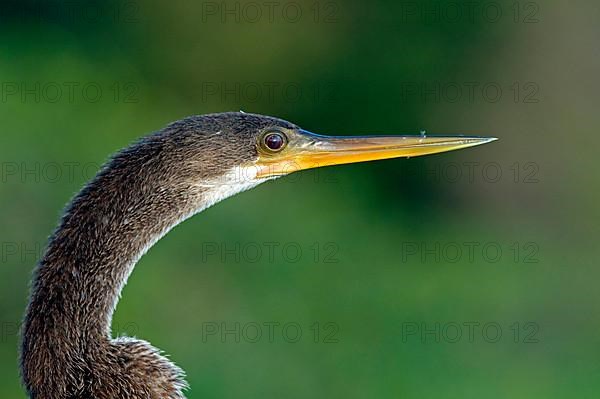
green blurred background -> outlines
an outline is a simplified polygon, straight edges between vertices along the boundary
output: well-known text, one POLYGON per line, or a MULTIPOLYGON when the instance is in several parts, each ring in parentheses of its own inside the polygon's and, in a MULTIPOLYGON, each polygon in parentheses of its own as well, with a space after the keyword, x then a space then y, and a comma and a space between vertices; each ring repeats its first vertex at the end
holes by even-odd
POLYGON ((0 77, 1 242, 0 285, 0 398, 23 398, 17 367, 18 324, 26 303, 30 274, 63 207, 110 153, 174 120, 193 114, 238 110, 280 116, 315 132, 334 134, 403 133, 496 135, 501 141, 481 147, 411 160, 393 160, 303 172, 263 185, 216 206, 176 228, 141 260, 123 293, 114 320, 114 334, 137 335, 167 352, 188 373, 188 398, 287 397, 595 398, 600 387, 598 263, 599 128, 600 4, 592 1, 497 2, 385 1, 204 2, 200 1, 57 2, 20 0, 1 2, 0 77))

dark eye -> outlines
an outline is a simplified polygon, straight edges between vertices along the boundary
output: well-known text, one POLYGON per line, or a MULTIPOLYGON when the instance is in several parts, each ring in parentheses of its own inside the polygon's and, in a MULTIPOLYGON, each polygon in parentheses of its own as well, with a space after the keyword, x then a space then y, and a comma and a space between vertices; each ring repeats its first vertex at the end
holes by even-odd
POLYGON ((267 148, 272 151, 277 151, 282 150, 286 143, 286 140, 282 133, 274 132, 272 133, 268 133, 264 138, 264 143, 267 148))

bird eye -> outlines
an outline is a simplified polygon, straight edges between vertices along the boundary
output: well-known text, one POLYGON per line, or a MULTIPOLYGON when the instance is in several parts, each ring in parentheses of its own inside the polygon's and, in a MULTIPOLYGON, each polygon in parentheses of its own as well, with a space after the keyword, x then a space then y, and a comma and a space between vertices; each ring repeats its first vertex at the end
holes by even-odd
POLYGON ((286 139, 284 135, 278 132, 272 132, 264 136, 264 144, 266 148, 272 151, 279 151, 283 149, 286 143, 286 139))

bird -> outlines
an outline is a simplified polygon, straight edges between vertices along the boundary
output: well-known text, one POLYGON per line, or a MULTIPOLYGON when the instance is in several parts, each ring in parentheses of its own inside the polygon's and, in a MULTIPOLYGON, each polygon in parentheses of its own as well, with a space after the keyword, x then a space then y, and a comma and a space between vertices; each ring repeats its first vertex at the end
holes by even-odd
POLYGON ((494 141, 494 137, 440 136, 415 135, 411 136, 327 136, 311 133, 290 122, 273 117, 241 112, 227 112, 192 116, 177 121, 138 140, 109 158, 96 175, 67 205, 57 227, 49 238, 46 248, 33 273, 28 303, 21 329, 20 358, 21 380, 31 399, 183 399, 188 386, 183 371, 147 341, 127 337, 111 338, 111 320, 122 291, 137 261, 174 226, 220 201, 272 179, 305 169, 357 162, 432 154, 474 146, 494 141))

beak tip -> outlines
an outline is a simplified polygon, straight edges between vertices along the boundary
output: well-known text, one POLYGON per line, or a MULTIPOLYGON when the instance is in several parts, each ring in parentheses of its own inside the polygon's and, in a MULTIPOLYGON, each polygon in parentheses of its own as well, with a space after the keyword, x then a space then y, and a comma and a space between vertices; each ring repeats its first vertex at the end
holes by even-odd
POLYGON ((499 140, 499 138, 495 137, 480 137, 475 140, 474 145, 480 145, 490 143, 499 140))

